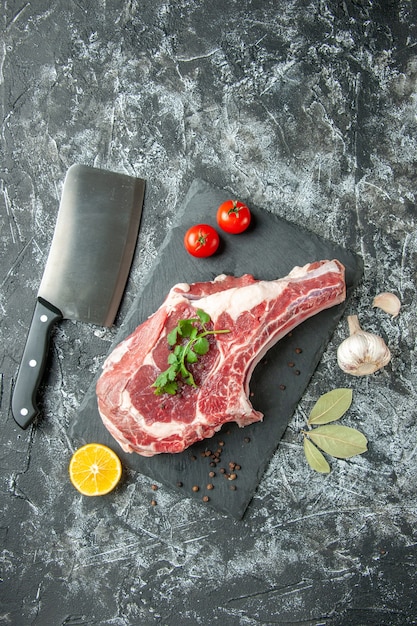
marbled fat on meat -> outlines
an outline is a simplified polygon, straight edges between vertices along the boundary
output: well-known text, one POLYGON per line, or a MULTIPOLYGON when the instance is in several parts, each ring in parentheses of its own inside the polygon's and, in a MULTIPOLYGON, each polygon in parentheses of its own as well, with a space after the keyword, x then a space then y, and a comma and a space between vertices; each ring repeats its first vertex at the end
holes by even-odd
POLYGON ((344 301, 346 294, 343 265, 336 260, 315 262, 302 267, 295 267, 287 277, 271 281, 256 280, 248 274, 238 278, 222 275, 210 282, 175 285, 159 309, 113 350, 105 362, 97 386, 98 407, 103 423, 125 451, 150 456, 161 453, 179 453, 198 440, 211 437, 227 422, 237 422, 240 427, 262 420, 263 415, 253 408, 249 400, 249 383, 253 370, 268 349, 300 323, 321 311, 344 301), (188 365, 198 387, 184 384, 176 395, 156 395, 152 386, 159 373, 166 369, 169 350, 167 335, 181 319, 196 317, 196 309, 202 309, 211 316, 210 327, 216 330, 229 329, 229 333, 209 336, 210 348, 206 355, 200 357, 197 364, 188 365))

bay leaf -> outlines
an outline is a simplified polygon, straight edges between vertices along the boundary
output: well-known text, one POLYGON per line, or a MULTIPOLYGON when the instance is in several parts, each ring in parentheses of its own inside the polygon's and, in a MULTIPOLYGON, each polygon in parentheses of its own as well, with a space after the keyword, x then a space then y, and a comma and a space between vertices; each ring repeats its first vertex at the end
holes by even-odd
POLYGON ((330 467, 327 461, 324 456, 312 442, 304 436, 303 446, 306 459, 310 467, 314 470, 321 473, 330 473, 330 467))
POLYGON ((367 451, 367 439, 360 431, 346 426, 330 424, 330 425, 319 426, 312 430, 308 431, 309 438, 320 448, 325 452, 337 458, 349 458, 356 455, 361 454, 367 451))
POLYGON ((338 388, 324 394, 319 398, 310 413, 308 421, 308 425, 317 424, 326 424, 340 419, 349 408, 352 402, 352 398, 353 394, 351 389, 347 388, 338 388))

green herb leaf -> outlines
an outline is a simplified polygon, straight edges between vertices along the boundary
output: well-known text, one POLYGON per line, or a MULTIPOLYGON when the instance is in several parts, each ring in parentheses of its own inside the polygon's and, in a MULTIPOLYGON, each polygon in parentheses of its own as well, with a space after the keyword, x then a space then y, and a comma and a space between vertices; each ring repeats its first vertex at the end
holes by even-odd
POLYGON ((197 387, 194 378, 192 374, 189 370, 186 369, 181 371, 182 377, 183 377, 183 381, 190 386, 197 387))
POLYGON ((191 349, 187 351, 186 356, 186 361, 190 363, 195 363, 198 361, 198 357, 196 353, 192 350, 191 349))
POLYGON ((178 327, 175 327, 169 334, 168 332, 167 339, 168 343, 170 346, 174 346, 175 345, 177 341, 178 327))
POLYGON ((190 337, 194 330, 195 332, 195 336, 197 332, 198 332, 196 327, 192 323, 197 320, 191 318, 191 319, 180 320, 178 324, 178 334, 185 338, 190 337))
POLYGON ((349 408, 352 402, 352 390, 347 388, 339 388, 324 394, 318 399, 311 412, 308 421, 308 425, 317 424, 326 424, 340 419, 349 408))
POLYGON ((340 425, 324 425, 311 430, 306 433, 313 442, 325 452, 337 458, 349 458, 356 455, 361 454, 367 451, 367 439, 362 433, 355 429, 340 425))
POLYGON ((196 383, 192 374, 188 369, 186 363, 192 364, 198 362, 198 357, 207 353, 210 347, 209 341, 205 336, 231 332, 227 329, 219 330, 208 330, 205 325, 211 321, 210 316, 202 310, 198 308, 197 313, 198 317, 179 320, 177 326, 168 333, 167 338, 168 343, 172 350, 169 354, 167 359, 169 367, 163 372, 159 374, 152 386, 155 387, 154 393, 158 395, 165 393, 173 395, 179 390, 179 384, 177 379, 181 379, 183 383, 196 387, 196 383))
POLYGON ((173 381, 176 379, 178 371, 178 366, 175 364, 166 370, 166 372, 168 381, 173 381))
POLYGON ((330 473, 330 467, 327 461, 324 456, 310 440, 305 436, 303 444, 305 456, 308 463, 311 468, 316 471, 322 473, 330 473))
POLYGON ((206 337, 201 337, 200 335, 200 337, 196 339, 193 345, 193 350, 199 355, 203 355, 207 353, 209 349, 210 346, 209 342, 206 337))
POLYGON ((154 383, 154 386, 159 387, 163 387, 168 381, 168 370, 164 371, 165 372, 160 373, 154 383))
POLYGON ((176 352, 172 352, 168 355, 168 359, 167 360, 169 364, 173 365, 178 363, 178 358, 177 354, 174 353, 176 352))
POLYGON ((154 393, 157 395, 161 395, 164 393, 166 393, 170 395, 174 395, 177 393, 178 387, 178 383, 174 381, 170 382, 168 382, 163 386, 157 388, 154 393))
POLYGON ((209 315, 201 309, 199 309, 196 311, 202 325, 208 324, 209 323, 211 319, 209 315))

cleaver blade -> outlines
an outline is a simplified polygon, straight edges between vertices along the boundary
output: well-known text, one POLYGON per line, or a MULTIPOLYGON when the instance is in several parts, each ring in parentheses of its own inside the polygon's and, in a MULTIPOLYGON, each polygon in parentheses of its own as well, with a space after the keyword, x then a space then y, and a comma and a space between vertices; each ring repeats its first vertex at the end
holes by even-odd
POLYGON ((111 326, 117 313, 129 273, 136 245, 143 204, 145 181, 139 178, 79 164, 69 167, 65 179, 53 239, 35 305, 34 311, 12 397, 12 415, 21 428, 26 429, 39 413, 36 402, 36 396, 45 369, 50 333, 53 325, 63 319, 78 320, 100 326, 111 326))

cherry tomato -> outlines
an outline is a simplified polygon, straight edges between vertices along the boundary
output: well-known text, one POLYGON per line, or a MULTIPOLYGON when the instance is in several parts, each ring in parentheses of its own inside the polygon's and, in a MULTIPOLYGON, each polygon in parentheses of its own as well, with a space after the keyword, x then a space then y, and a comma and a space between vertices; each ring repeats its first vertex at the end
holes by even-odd
POLYGON ((220 205, 217 212, 217 224, 226 232, 232 234, 237 234, 241 233, 248 228, 251 220, 251 214, 249 208, 242 202, 235 200, 227 200, 220 205))
POLYGON ((193 226, 186 231, 184 238, 184 245, 187 251, 193 256, 202 258, 210 256, 214 254, 218 248, 220 240, 217 231, 212 226, 205 224, 199 224, 193 226))

